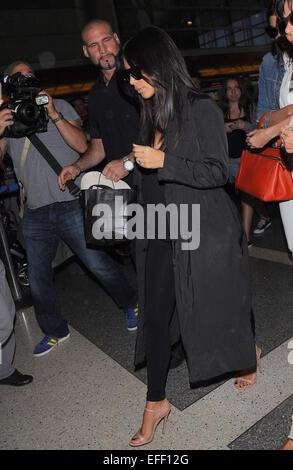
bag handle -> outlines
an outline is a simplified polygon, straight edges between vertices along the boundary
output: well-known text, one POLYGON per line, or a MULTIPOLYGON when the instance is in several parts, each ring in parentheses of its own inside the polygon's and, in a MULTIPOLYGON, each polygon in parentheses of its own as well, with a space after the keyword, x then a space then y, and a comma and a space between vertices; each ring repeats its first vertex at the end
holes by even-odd
MULTIPOLYGON (((263 122, 265 118, 268 113, 269 113, 270 115, 271 111, 265 111, 261 116, 258 122, 257 129, 261 129, 262 127, 263 122)), ((281 146, 281 140, 279 137, 276 142, 276 145, 279 149, 281 146)))
MULTIPOLYGON (((100 181, 102 174, 101 172, 99 176, 98 186, 100 186, 100 181)), ((113 185, 113 189, 115 189, 114 181, 112 179, 111 181, 113 185)), ((102 185, 101 186, 107 187, 109 186, 102 185)))
POLYGON ((257 129, 261 129, 262 127, 262 126, 264 119, 266 116, 268 112, 264 112, 261 116, 258 122, 257 129))
MULTIPOLYGON (((94 184, 92 185, 88 188, 86 188, 90 190, 93 189, 111 189, 112 191, 112 188, 108 188, 110 187, 102 184, 94 184)), ((114 190, 116 189, 114 188, 113 188, 114 190)))

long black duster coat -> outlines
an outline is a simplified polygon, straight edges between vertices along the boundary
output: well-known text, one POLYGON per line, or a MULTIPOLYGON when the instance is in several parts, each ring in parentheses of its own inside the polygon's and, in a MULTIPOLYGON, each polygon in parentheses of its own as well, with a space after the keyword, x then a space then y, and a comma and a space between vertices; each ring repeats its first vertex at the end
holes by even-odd
MULTIPOLYGON (((208 97, 186 89, 184 93, 184 104, 182 118, 183 125, 179 141, 175 122, 171 122, 166 130, 164 167, 158 170, 158 179, 163 185, 166 204, 200 204, 200 247, 195 250, 182 250, 182 239, 172 241, 176 299, 176 310, 170 325, 170 334, 173 345, 181 336, 187 359, 191 383, 208 380, 226 373, 255 368, 255 345, 251 322, 251 300, 247 245, 246 239, 237 209, 223 188, 228 178, 228 149, 222 114, 215 103, 208 97)), ((135 364, 137 368, 145 362, 144 311, 145 263, 148 244, 147 240, 137 240, 137 262, 139 305, 139 319, 135 358, 135 364)), ((141 188, 141 173, 136 169, 137 185, 141 188)))

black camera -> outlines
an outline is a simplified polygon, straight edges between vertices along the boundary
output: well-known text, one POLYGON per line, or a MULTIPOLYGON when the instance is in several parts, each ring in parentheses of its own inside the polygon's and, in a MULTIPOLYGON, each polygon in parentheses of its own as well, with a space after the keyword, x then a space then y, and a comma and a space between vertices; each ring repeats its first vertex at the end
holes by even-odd
POLYGON ((14 124, 6 127, 4 132, 0 137, 6 137, 19 138, 47 131, 48 117, 47 112, 43 105, 48 104, 48 96, 45 94, 38 95, 41 89, 39 80, 32 76, 26 77, 19 72, 10 76, 1 76, 0 80, 3 87, 7 92, 9 99, 8 103, 4 103, 0 108, 0 110, 7 108, 12 109, 14 124))

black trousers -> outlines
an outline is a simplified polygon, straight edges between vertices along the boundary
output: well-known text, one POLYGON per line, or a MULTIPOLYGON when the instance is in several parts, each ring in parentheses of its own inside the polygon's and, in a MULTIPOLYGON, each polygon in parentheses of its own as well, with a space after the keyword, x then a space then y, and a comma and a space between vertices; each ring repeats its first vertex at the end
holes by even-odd
POLYGON ((172 250, 170 241, 157 240, 149 240, 149 244, 146 262, 145 309, 145 322, 146 348, 147 371, 148 383, 147 400, 152 401, 159 401, 165 399, 165 389, 171 354, 171 347, 169 335, 169 326, 175 307, 175 293, 174 276, 172 260, 172 250))

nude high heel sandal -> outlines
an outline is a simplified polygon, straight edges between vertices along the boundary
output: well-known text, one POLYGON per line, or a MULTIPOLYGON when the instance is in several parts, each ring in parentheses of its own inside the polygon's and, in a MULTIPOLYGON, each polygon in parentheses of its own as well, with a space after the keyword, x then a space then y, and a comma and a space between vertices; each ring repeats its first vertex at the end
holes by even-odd
POLYGON ((136 447, 148 444, 148 443, 152 442, 157 427, 162 420, 164 420, 163 427, 163 435, 166 432, 167 420, 170 413, 171 409, 170 405, 167 399, 165 399, 160 408, 156 409, 145 408, 145 412, 150 413, 153 421, 151 425, 151 428, 147 434, 143 435, 141 433, 141 429, 137 432, 130 442, 129 445, 133 447, 136 447))

